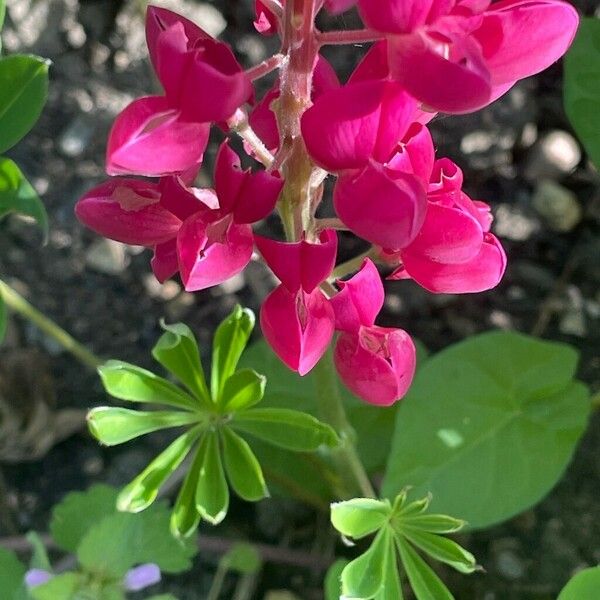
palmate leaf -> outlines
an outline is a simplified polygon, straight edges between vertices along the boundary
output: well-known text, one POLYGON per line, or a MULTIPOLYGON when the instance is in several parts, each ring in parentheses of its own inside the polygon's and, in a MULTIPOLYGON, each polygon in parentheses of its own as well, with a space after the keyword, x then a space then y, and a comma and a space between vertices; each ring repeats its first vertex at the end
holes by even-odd
POLYGON ((368 498, 358 498, 347 501, 331 504, 331 521, 336 530, 337 530, 345 536, 360 539, 380 529, 389 521, 392 512, 390 503, 386 500, 382 501, 368 498))
POLYGON ((230 376, 227 380, 224 385, 220 403, 222 408, 223 412, 235 412, 250 408, 260 402, 264 395, 266 383, 266 378, 253 370, 249 369, 242 369, 230 376))
POLYGON ((600 566, 580 570, 569 582, 560 593, 557 600, 597 600, 599 589, 600 591, 600 566))
POLYGON ((201 516, 196 506, 195 500, 199 476, 202 465, 203 456, 198 449, 175 502, 171 515, 170 522, 170 529, 172 534, 177 538, 188 538, 195 532, 201 520, 201 516))
POLYGON ((26 569, 25 565, 20 561, 14 553, 0 547, 0 589, 5 596, 7 600, 12 600, 20 589, 22 588, 26 569))
POLYGON ((77 597, 76 595, 78 591, 84 584, 84 576, 78 573, 68 572, 56 576, 46 583, 42 585, 34 587, 29 593, 34 600, 72 600, 77 597))
POLYGON ((201 517, 210 523, 216 525, 223 521, 227 513, 229 505, 229 491, 221 459, 218 436, 217 432, 209 431, 203 437, 198 453, 202 457, 198 477, 195 499, 196 507, 201 517))

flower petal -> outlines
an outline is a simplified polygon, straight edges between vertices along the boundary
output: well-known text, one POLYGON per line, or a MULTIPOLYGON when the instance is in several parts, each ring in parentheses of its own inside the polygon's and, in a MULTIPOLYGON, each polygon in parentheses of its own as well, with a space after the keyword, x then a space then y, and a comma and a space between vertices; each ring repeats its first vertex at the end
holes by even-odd
POLYGON ((164 283, 168 279, 174 276, 179 270, 177 251, 177 239, 173 239, 158 245, 154 247, 154 255, 151 261, 151 267, 156 278, 160 283, 164 283))
POLYGON ((426 24, 434 0, 359 0, 359 10, 364 23, 369 27, 378 31, 394 33, 409 33, 426 24))

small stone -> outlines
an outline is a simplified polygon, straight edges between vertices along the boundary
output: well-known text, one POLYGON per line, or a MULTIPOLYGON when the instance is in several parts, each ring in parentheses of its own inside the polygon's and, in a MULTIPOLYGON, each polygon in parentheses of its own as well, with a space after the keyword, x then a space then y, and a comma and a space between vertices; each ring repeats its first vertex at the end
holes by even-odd
POLYGON ((540 229, 540 225, 539 221, 529 215, 522 209, 515 205, 503 203, 499 205, 495 212, 494 231, 500 238, 510 239, 516 241, 524 241, 530 238, 532 234, 536 232, 540 229))
POLYGON ((544 219, 553 230, 560 232, 568 232, 574 229, 581 220, 583 215, 583 212, 576 195, 562 186, 550 180, 542 180, 537 186, 532 200, 532 204, 536 210, 544 219))
POLYGON ((106 239, 99 239, 92 243, 85 253, 85 262, 88 267, 101 273, 109 275, 118 275, 124 272, 128 263, 128 259, 124 245, 114 241, 106 239))
POLYGON ((238 292, 244 288, 246 284, 246 281, 243 273, 239 273, 219 285, 219 289, 225 294, 234 294, 238 292))
POLYGON ((516 553, 507 549, 500 552, 499 553, 496 558, 496 566, 500 574, 507 579, 516 580, 522 578, 525 573, 525 568, 521 560, 516 553))
POLYGON ((95 130, 95 122, 88 117, 84 116, 79 116, 70 123, 60 136, 58 143, 58 149, 64 155, 71 158, 79 157, 83 154, 89 145, 93 137, 95 130))
POLYGON ((537 181, 544 178, 551 179, 557 179, 573 171, 581 160, 581 151, 578 143, 574 137, 565 131, 554 130, 541 137, 531 148, 528 154, 524 171, 525 177, 531 181, 537 181))
POLYGON ((152 273, 149 273, 143 277, 143 284, 147 292, 150 297, 164 301, 169 301, 174 299, 181 291, 181 286, 176 281, 168 280, 161 284, 152 273))
POLYGON ((180 321, 187 315, 193 306, 195 301, 193 293, 182 292, 165 305, 165 310, 169 319, 175 321, 180 321))

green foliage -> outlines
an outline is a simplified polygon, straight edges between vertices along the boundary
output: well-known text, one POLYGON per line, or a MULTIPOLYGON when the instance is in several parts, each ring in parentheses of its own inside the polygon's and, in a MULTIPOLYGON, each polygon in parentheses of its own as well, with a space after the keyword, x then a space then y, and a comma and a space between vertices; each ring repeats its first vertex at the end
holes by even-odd
MULTIPOLYGON (((331 565, 326 574, 324 585, 324 590, 325 600, 340 600, 341 576, 344 568, 348 565, 349 561, 345 559, 339 559, 331 565)), ((401 596, 397 599, 400 600, 401 596)))
POLYGON ((338 565, 326 579, 326 590, 327 600, 340 596, 340 584, 335 584, 341 580, 341 593, 344 598, 366 600, 402 600, 402 591, 398 567, 398 559, 418 600, 435 600, 452 599, 452 595, 440 579, 418 553, 417 549, 433 559, 446 563, 462 573, 469 574, 478 569, 475 558, 453 541, 440 535, 437 531, 450 527, 455 531, 459 522, 445 515, 425 514, 429 504, 429 498, 408 503, 403 491, 395 500, 393 505, 387 500, 359 498, 331 505, 331 520, 334 527, 345 536, 360 539, 375 532, 375 538, 367 550, 344 567, 340 578, 338 565))
POLYGON ((600 19, 591 17, 583 17, 575 40, 565 58, 564 91, 564 103, 567 114, 577 134, 584 145, 592 161, 600 168, 600 114, 598 107, 600 103, 600 19))
POLYGON ((6 334, 7 324, 7 316, 8 318, 6 306, 1 291, 0 292, 0 343, 2 342, 6 334))
POLYGON ((600 588, 600 567, 594 567, 579 571, 568 583, 563 589, 559 595, 557 600, 597 600, 600 588))
MULTIPOLYGON (((85 579, 80 573, 67 572, 56 576, 48 582, 32 589, 29 593, 35 600, 73 600, 84 585, 85 579)), ((80 597, 85 598, 82 592, 80 597)), ((119 598, 123 598, 122 592, 119 598)))
POLYGON ((259 572, 262 567, 262 559, 259 553, 251 544, 241 542, 233 545, 231 549, 225 554, 221 560, 221 564, 230 571, 236 572, 243 575, 251 575, 259 572))
POLYGON ((254 408, 264 395, 266 378, 250 369, 235 370, 252 330, 255 316, 249 311, 237 307, 219 327, 214 338, 210 390, 205 381, 198 346, 190 329, 183 324, 163 325, 165 331, 153 350, 153 357, 184 385, 185 389, 147 370, 119 361, 109 361, 98 370, 107 392, 120 400, 170 406, 173 410, 140 411, 114 407, 99 407, 89 412, 88 420, 91 433, 104 444, 115 445, 161 429, 188 426, 186 430, 161 453, 119 494, 118 506, 121 511, 139 512, 154 503, 160 489, 188 455, 192 455, 191 464, 175 504, 170 523, 171 530, 176 536, 185 537, 193 533, 202 518, 216 526, 226 515, 229 504, 229 485, 244 500, 255 501, 269 495, 258 457, 248 443, 239 433, 246 433, 268 443, 303 452, 315 451, 323 444, 334 445, 339 441, 333 430, 313 417, 293 410, 254 408))
POLYGON ((585 386, 573 380, 577 362, 577 353, 566 345, 542 341, 515 333, 493 332, 477 336, 449 348, 430 359, 418 373, 412 388, 398 412, 393 445, 383 486, 384 496, 392 497, 405 486, 414 486, 413 495, 433 494, 433 506, 437 511, 459 515, 473 527, 484 527, 511 517, 539 501, 561 477, 585 428, 590 407, 589 396, 585 386))
POLYGON ((26 567, 22 564, 14 553, 0 547, 0 589, 6 600, 12 600, 23 587, 23 582, 26 571, 26 567))
MULTIPOLYGON (((6 10, 6 7, 5 0, 0 0, 0 30, 2 29, 4 22, 6 10)), ((0 51, 1 49, 1 43, 0 45, 0 51)))

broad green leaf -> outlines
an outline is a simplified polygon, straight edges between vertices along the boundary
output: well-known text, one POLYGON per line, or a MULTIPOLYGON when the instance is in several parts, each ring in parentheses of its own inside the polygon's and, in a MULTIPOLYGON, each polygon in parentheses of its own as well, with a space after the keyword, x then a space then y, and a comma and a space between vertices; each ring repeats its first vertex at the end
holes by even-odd
POLYGON ((119 510, 136 513, 145 509, 154 502, 162 486, 184 460, 197 440, 201 432, 198 428, 194 428, 176 439, 161 453, 132 481, 119 493, 117 504, 119 510))
POLYGON ((39 535, 34 531, 27 533, 26 538, 30 544, 33 550, 29 565, 29 569, 39 569, 51 572, 52 569, 45 546, 39 535))
POLYGON ((211 377, 211 390, 213 400, 219 401, 225 382, 235 371, 240 358, 246 346, 255 324, 255 315, 250 309, 243 309, 238 305, 228 317, 217 328, 213 342, 211 377))
POLYGON ((200 522, 201 517, 196 507, 195 498, 199 475, 202 465, 203 456, 200 449, 196 450, 196 454, 179 492, 172 511, 170 521, 170 529, 172 534, 177 538, 189 538, 196 530, 200 522))
POLYGON ((16 144, 33 126, 39 117, 47 98, 49 60, 29 55, 13 55, 0 59, 0 153, 4 152, 16 144))
POLYGON ((16 555, 12 552, 0 547, 0 589, 5 596, 7 600, 12 600, 13 597, 22 587, 26 570, 25 565, 20 562, 16 555))
MULTIPOLYGON (((13 212, 33 218, 42 230, 45 238, 48 232, 48 218, 45 208, 33 186, 29 183, 17 165, 8 158, 0 157, 0 218, 13 212)), ((2 63, 0 58, 0 72, 2 63)), ((0 146, 2 141, 0 132, 0 146)), ((3 92, 0 88, 0 97, 3 92)))
POLYGON ((413 528, 436 534, 446 534, 458 532, 467 524, 463 521, 446 515, 434 514, 406 516, 400 517, 399 522, 403 525, 407 525, 413 528))
POLYGON ((163 429, 198 423, 198 416, 192 413, 182 412, 153 411, 149 412, 110 407, 98 407, 90 411, 87 418, 90 431, 102 444, 109 446, 121 444, 143 435, 163 429))
POLYGON ((359 539, 377 531, 387 523, 391 515, 391 507, 388 500, 383 501, 367 498, 358 498, 350 500, 331 504, 331 521, 336 530, 346 536, 359 539))
MULTIPOLYGON (((2 28, 4 23, 6 8, 5 0, 0 0, 0 31, 2 28)), ((1 43, 0 45, 0 51, 1 49, 1 43)))
POLYGON ((90 528, 105 517, 115 513, 116 511, 117 490, 108 486, 99 484, 91 487, 86 491, 70 493, 64 497, 62 501, 53 508, 50 529, 53 538, 60 548, 69 553, 75 552, 81 540, 90 528))
POLYGON ((169 511, 164 503, 156 503, 139 514, 117 513, 106 517, 92 527, 81 542, 77 550, 77 556, 82 567, 88 571, 99 575, 120 578, 133 566, 145 563, 156 563, 163 572, 178 573, 189 569, 191 565, 190 559, 198 550, 193 540, 183 542, 176 539, 169 533, 169 511))
POLYGON ((597 134, 600 130, 600 112, 598 106, 600 99, 600 19, 591 17, 582 17, 576 38, 565 58, 564 79, 564 101, 566 112, 578 136, 583 143, 592 161, 600 168, 600 138, 597 134))
POLYGON ((437 561, 443 562, 449 565, 458 571, 465 574, 470 574, 479 569, 474 556, 452 540, 444 537, 408 527, 402 527, 397 530, 399 534, 405 536, 412 544, 437 561))
POLYGON ((272 408, 274 409, 255 409, 236 414, 231 421, 232 427, 251 434, 263 440, 286 449, 297 451, 314 451, 324 444, 334 447, 339 443, 338 437, 332 428, 308 414, 293 410, 272 408))
POLYGON ((560 593, 557 600, 597 600, 600 589, 600 566, 580 570, 569 582, 560 593))
POLYGON ((403 600, 403 594, 402 589, 394 545, 392 537, 390 540, 390 548, 385 567, 383 586, 373 600, 403 600))
POLYGON ((122 361, 110 360, 98 368, 99 373, 105 389, 113 397, 127 401, 159 404, 178 407, 186 409, 198 409, 197 402, 181 389, 167 380, 139 367, 122 361))
POLYGON ((195 499, 197 509, 201 516, 212 525, 216 525, 223 521, 227 513, 229 504, 229 491, 221 459, 217 432, 208 432, 204 437, 199 451, 203 457, 199 473, 195 499))
POLYGON ((385 574, 388 560, 394 560, 393 546, 390 545, 391 531, 387 527, 380 530, 368 550, 346 566, 342 573, 342 590, 344 598, 348 600, 367 600, 373 598, 381 589, 384 584, 385 574))
POLYGON ((77 596, 77 591, 83 586, 84 580, 81 574, 72 572, 68 572, 56 576, 46 583, 35 587, 29 592, 34 600, 74 600, 77 596))
POLYGON ((261 401, 264 395, 266 383, 266 378, 250 369, 243 369, 236 372, 228 378, 224 385, 221 400, 221 404, 223 412, 234 412, 249 408, 255 405, 261 401))
POLYGON ((151 351, 155 359, 183 383, 196 397, 202 403, 207 406, 211 403, 210 395, 206 383, 203 369, 195 336, 189 327, 182 323, 170 325, 162 323, 165 332, 151 351))
POLYGON ((225 470, 230 483, 234 491, 243 499, 251 502, 261 500, 269 495, 260 464, 247 442, 227 427, 222 427, 221 430, 225 470))
POLYGON ((397 536, 396 541, 403 566, 417 600, 454 600, 454 598, 448 589, 431 568, 417 553, 408 542, 397 536))
POLYGON ((259 572, 262 567, 263 562, 259 553, 253 545, 241 542, 234 545, 221 560, 222 564, 229 570, 245 575, 251 575, 259 572))
POLYGON ((339 559, 330 566, 326 574, 324 585, 324 590, 325 600, 340 600, 341 594, 341 578, 343 570, 349 563, 349 561, 345 559, 339 559))
POLYGON ((561 477, 586 426, 590 407, 588 390, 581 384, 573 381, 577 360, 577 353, 566 345, 548 342, 511 332, 493 332, 480 335, 453 346, 431 358, 417 374, 412 388, 398 411, 394 441, 383 486, 384 496, 393 497, 404 487, 412 485, 411 495, 419 497, 432 492, 432 510, 464 518, 472 528, 481 528, 507 519, 539 501, 561 477))
POLYGON ((6 334, 7 322, 8 317, 7 310, 0 290, 0 342, 1 344, 6 334))

